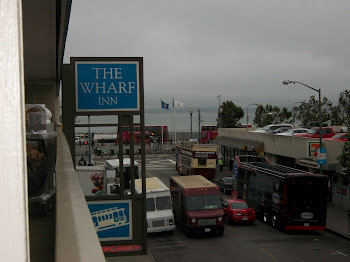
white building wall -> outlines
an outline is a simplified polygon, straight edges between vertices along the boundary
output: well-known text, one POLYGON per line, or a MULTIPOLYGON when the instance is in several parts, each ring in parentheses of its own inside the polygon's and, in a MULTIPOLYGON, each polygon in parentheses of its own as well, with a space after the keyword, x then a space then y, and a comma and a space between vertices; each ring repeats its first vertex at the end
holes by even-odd
POLYGON ((25 138, 24 101, 23 62, 22 31, 22 9, 20 0, 1 0, 0 5, 0 58, 0 121, 1 125, 0 134, 0 159, 1 177, 2 181, 0 193, 0 208, 1 212, 0 221, 0 252, 2 261, 30 261, 28 220, 27 213, 27 188, 25 138))

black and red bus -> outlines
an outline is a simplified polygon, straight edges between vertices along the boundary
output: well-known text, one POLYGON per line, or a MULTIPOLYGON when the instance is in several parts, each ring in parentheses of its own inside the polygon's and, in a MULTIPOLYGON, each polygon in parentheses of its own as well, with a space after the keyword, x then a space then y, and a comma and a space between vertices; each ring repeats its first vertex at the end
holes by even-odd
MULTIPOLYGON (((158 138, 160 143, 162 138, 164 142, 168 142, 168 127, 165 125, 161 126, 153 125, 147 125, 149 126, 145 126, 145 143, 149 143, 151 138, 158 138), (163 135, 162 137, 162 133, 163 131, 163 135)), ((124 144, 129 144, 131 139, 130 138, 130 127, 128 126, 123 126, 122 129, 122 140, 124 144)), ((141 130, 140 126, 135 126, 134 129, 134 139, 135 143, 140 143, 141 141, 141 130)), ((117 131, 117 136, 119 136, 119 131, 117 131)), ((118 144, 119 140, 117 137, 117 142, 118 144)))
POLYGON ((326 225, 328 178, 326 175, 316 174, 276 164, 270 163, 268 159, 262 156, 255 156, 243 155, 235 157, 233 171, 234 179, 232 197, 245 199, 251 204, 257 214, 263 221, 286 230, 308 230, 313 231, 324 230, 326 225))
POLYGON ((216 125, 202 125, 201 128, 201 139, 200 143, 210 143, 218 137, 218 130, 216 125))

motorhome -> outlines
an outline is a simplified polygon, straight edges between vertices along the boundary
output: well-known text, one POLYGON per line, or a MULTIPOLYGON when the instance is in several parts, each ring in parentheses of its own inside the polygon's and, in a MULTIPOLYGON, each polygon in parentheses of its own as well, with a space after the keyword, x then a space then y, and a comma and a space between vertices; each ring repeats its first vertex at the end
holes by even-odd
MULTIPOLYGON (((156 177, 146 178, 146 195, 147 211, 146 215, 147 219, 147 233, 152 233, 164 231, 174 231, 176 226, 175 225, 174 217, 172 209, 171 200, 170 190, 160 179, 156 177)), ((135 179, 135 191, 138 193, 142 193, 142 179, 135 179)))

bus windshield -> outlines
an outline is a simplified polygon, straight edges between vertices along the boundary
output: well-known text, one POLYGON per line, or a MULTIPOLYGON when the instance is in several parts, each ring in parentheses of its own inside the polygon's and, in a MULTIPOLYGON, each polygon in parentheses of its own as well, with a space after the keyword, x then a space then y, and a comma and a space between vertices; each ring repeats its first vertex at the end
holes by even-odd
POLYGON ((204 210, 217 209, 221 208, 221 204, 220 197, 219 195, 204 195, 200 196, 187 196, 186 199, 186 206, 188 211, 199 210, 204 210))

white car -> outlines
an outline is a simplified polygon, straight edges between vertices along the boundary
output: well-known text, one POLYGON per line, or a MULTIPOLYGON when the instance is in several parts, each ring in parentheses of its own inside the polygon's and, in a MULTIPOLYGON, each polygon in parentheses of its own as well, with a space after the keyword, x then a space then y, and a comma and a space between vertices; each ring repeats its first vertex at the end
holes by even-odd
POLYGON ((289 136, 293 136, 293 134, 308 133, 309 129, 305 128, 296 128, 294 129, 295 130, 291 129, 283 133, 279 133, 275 135, 289 136))
POLYGON ((292 128, 294 127, 290 124, 270 124, 272 125, 268 125, 250 132, 261 133, 271 134, 273 131, 279 128, 285 127, 292 128))

